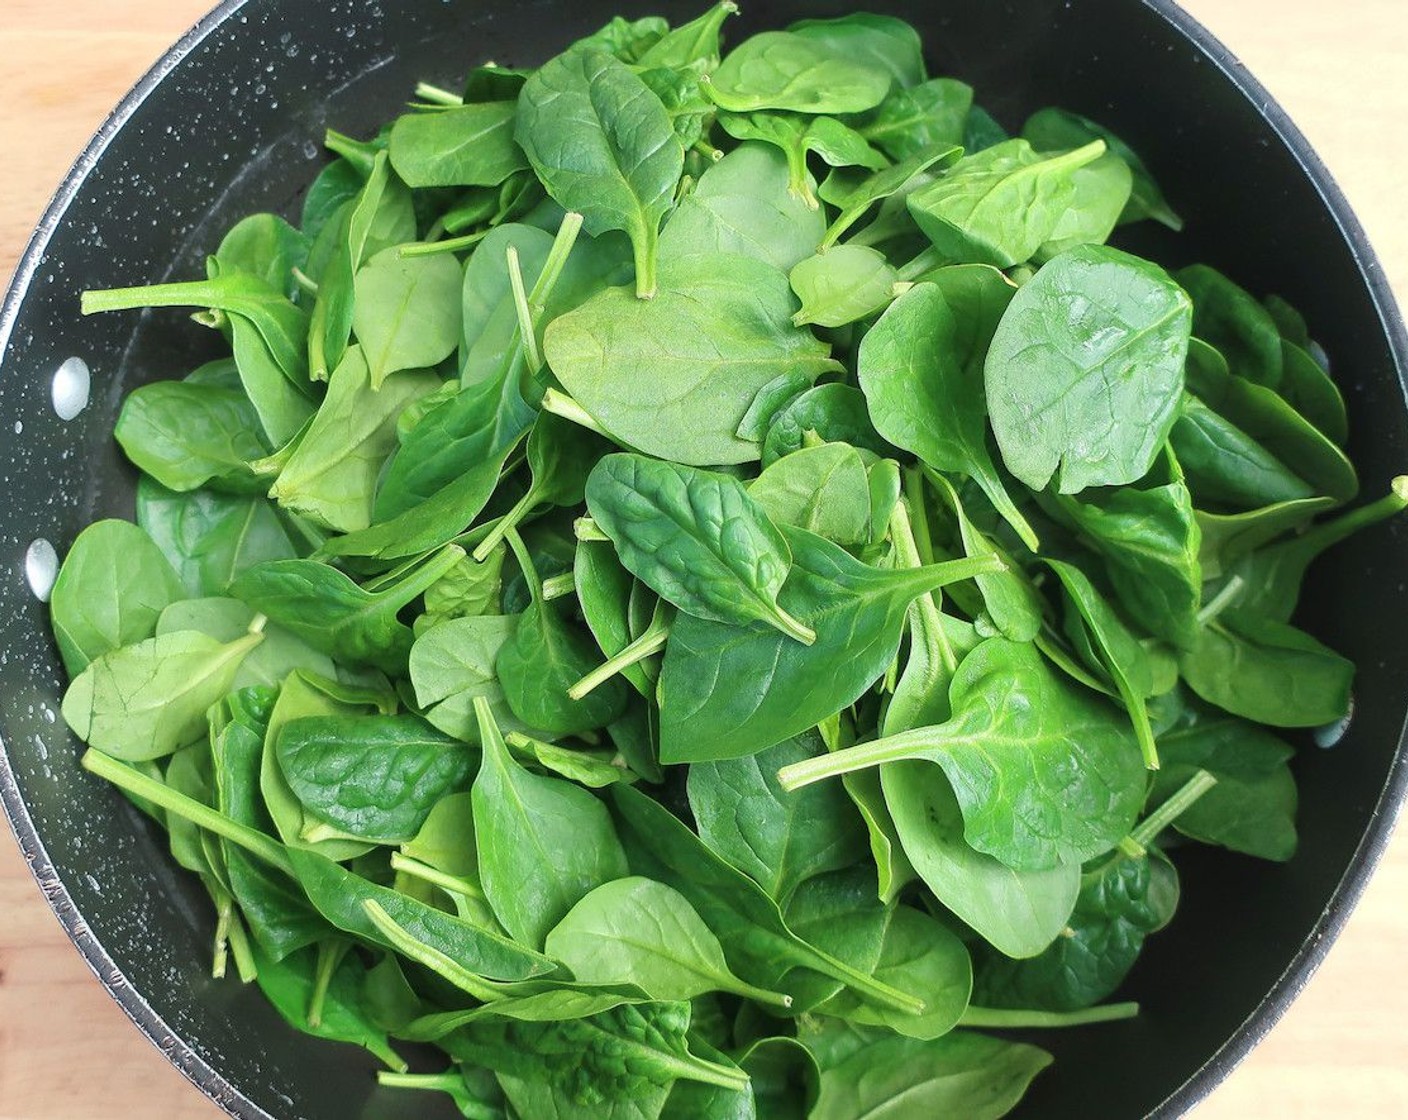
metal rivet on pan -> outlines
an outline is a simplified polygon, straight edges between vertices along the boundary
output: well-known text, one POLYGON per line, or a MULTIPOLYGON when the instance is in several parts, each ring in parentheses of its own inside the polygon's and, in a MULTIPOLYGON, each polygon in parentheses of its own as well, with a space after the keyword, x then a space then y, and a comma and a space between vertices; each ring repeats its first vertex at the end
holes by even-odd
POLYGON ((52 385, 52 399, 54 410, 63 421, 74 420, 86 407, 89 400, 91 380, 90 368, 82 358, 70 357, 61 364, 54 375, 52 385))
POLYGON ((33 594, 42 602, 47 602, 57 577, 59 565, 58 557, 53 545, 47 539, 39 538, 30 543, 25 555, 25 575, 33 594))

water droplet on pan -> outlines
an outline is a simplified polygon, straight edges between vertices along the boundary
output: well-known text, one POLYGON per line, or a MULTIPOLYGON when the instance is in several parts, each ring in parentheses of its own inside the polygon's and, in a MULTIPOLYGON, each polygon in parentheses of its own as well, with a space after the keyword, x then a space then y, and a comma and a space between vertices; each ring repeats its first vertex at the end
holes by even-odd
POLYGON ((39 538, 31 543, 25 554, 25 575, 33 594, 42 602, 47 602, 58 574, 58 557, 53 545, 47 539, 39 538))
POLYGON ((72 420, 82 412, 88 404, 91 385, 91 375, 87 363, 79 357, 71 357, 62 363, 54 375, 52 386, 52 402, 56 413, 64 421, 72 420))

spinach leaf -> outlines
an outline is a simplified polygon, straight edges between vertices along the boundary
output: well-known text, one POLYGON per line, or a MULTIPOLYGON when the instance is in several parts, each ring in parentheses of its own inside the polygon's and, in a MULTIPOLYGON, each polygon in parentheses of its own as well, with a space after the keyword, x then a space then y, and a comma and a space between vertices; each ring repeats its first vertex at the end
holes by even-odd
POLYGON ((435 622, 447 619, 483 616, 497 613, 501 602, 503 563, 507 550, 501 547, 493 551, 481 563, 466 557, 425 591, 426 618, 435 622))
POLYGON ((1075 199, 1075 172, 1104 155, 1104 145, 1099 141, 1060 155, 1042 157, 1024 140, 1011 140, 959 160, 942 178, 908 196, 908 210, 917 224, 938 250, 954 263, 984 263, 1004 268, 1027 261, 1052 237, 1057 225, 1075 199))
POLYGON ((800 939, 788 927, 776 903, 755 882, 713 853, 700 839, 666 809, 630 787, 612 786, 612 799, 624 831, 632 871, 676 888, 693 906, 719 941, 733 970, 750 983, 771 988, 792 969, 803 968, 846 984, 872 1003, 917 1013, 921 1001, 896 991, 800 939))
POLYGON ((806 644, 816 635, 777 605, 777 597, 788 574, 791 558, 786 540, 739 481, 729 476, 633 455, 619 454, 603 458, 592 472, 586 486, 587 504, 598 524, 614 542, 623 565, 658 594, 692 616, 740 625, 762 622, 806 644))
POLYGON ((864 319, 886 307, 892 299, 898 274, 879 251, 863 246, 841 245, 799 262, 789 274, 789 283, 801 302, 801 310, 794 314, 793 321, 796 325, 814 324, 826 327, 838 327, 864 319))
MULTIPOLYGON (((633 598, 638 598, 639 585, 618 559, 611 542, 578 541, 574 559, 574 587, 585 619, 603 653, 613 659, 641 635, 633 623, 631 608, 633 598)), ((639 660, 624 666, 620 672, 642 696, 653 697, 659 665, 646 660, 639 660)))
POLYGON ((826 231, 819 248, 823 252, 838 242, 841 236, 860 220, 877 201, 903 198, 907 205, 908 198, 924 184, 934 180, 929 171, 941 164, 946 166, 960 159, 963 149, 956 145, 940 143, 917 151, 889 168, 877 172, 833 196, 823 187, 822 194, 838 208, 839 214, 826 231))
POLYGON ((137 521, 178 574, 190 596, 222 595, 241 573, 264 562, 295 558, 297 549, 271 503, 261 498, 224 495, 203 489, 184 494, 174 493, 145 477, 138 482, 136 507, 137 521))
POLYGON ((304 265, 311 245, 311 238, 275 214, 253 214, 236 223, 225 235, 214 255, 221 273, 242 271, 254 275, 275 289, 292 298, 297 290, 291 272, 304 265))
POLYGON ((911 25, 895 17, 865 12, 856 12, 832 19, 805 19, 792 24, 788 31, 829 48, 837 56, 865 64, 876 70, 887 72, 897 87, 909 87, 924 82, 926 74, 919 35, 911 25))
MULTIPOLYGON (((336 676, 336 667, 330 659, 280 627, 265 623, 261 631, 265 639, 245 657, 234 679, 233 688, 240 689, 254 685, 278 686, 292 671, 304 669, 329 677, 336 676)), ((158 619, 155 632, 159 635, 180 631, 198 631, 223 642, 235 641, 255 626, 256 612, 237 600, 221 596, 176 601, 165 608, 158 619)))
POLYGON ((890 1010, 869 1007, 847 992, 840 993, 817 1009, 819 1014, 833 1015, 854 1023, 884 1026, 911 1038, 932 1039, 947 1034, 959 1021, 968 1004, 974 976, 968 951, 958 937, 930 916, 911 907, 900 905, 890 914, 874 976, 900 990, 921 994, 925 1007, 918 1015, 900 1015, 890 1010))
POLYGON ((502 925, 520 942, 536 948, 573 907, 594 888, 627 875, 626 859, 605 806, 589 793, 568 781, 527 772, 513 760, 500 734, 486 699, 479 697, 474 701, 483 759, 472 789, 475 838, 479 857, 479 875, 485 895, 502 925))
POLYGON ((437 800, 467 785, 473 759, 463 745, 434 731, 413 716, 304 717, 283 725, 274 748, 284 778, 307 812, 346 835, 380 843, 398 843, 414 839, 437 800))
POLYGON ((903 160, 921 151, 938 146, 961 146, 964 142, 964 128, 973 100, 973 89, 963 82, 949 78, 937 78, 906 88, 895 88, 860 128, 861 134, 895 160, 903 160))
POLYGON ((572 695, 573 686, 597 666, 596 650, 589 636, 564 619, 556 602, 544 601, 541 583, 526 548, 515 531, 508 536, 530 590, 531 602, 519 617, 510 638, 500 649, 495 665, 510 711, 526 726, 562 735, 577 734, 604 727, 620 717, 627 703, 626 688, 615 676, 582 695, 572 695))
POLYGON ((1003 570, 979 574, 975 578, 990 624, 1003 636, 1019 642, 1032 641, 1042 628, 1045 602, 1027 575, 987 538, 974 524, 952 483, 942 475, 926 469, 926 475, 953 514, 963 551, 969 558, 995 557, 1003 564, 1003 570))
POLYGON ((1097 660, 1093 668, 1104 673, 1112 682, 1129 716, 1147 768, 1153 771, 1159 769, 1159 758, 1145 702, 1152 689, 1152 676, 1146 653, 1136 637, 1081 570, 1073 565, 1049 559, 1045 562, 1059 578, 1068 599, 1067 632, 1074 628, 1084 635, 1097 660))
POLYGON ((1044 871, 1019 871, 970 846, 964 837, 965 823, 958 801, 943 769, 921 762, 908 761, 885 764, 879 771, 886 800, 900 840, 915 871, 939 901, 997 949, 1010 957, 1025 958, 1039 954, 1063 932, 1079 894, 1080 866, 1063 863, 1044 871))
POLYGON ((1213 775, 1218 783, 1176 818, 1173 828, 1189 838, 1269 860, 1284 861, 1291 859, 1297 848, 1296 816, 1298 791, 1288 765, 1295 751, 1273 734, 1251 723, 1214 712, 1195 711, 1159 737, 1163 764, 1150 792, 1150 809, 1156 808, 1176 793, 1199 769, 1213 775))
POLYGON ((242 573, 232 585, 229 592, 311 645, 340 661, 375 665, 393 672, 404 670, 413 640, 412 630, 399 620, 398 613, 464 556, 463 549, 449 545, 426 562, 403 573, 374 592, 362 588, 343 573, 317 560, 290 560, 265 562, 242 573))
POLYGON ((1300 597, 1302 581, 1309 566, 1320 554, 1354 533, 1395 515, 1408 506, 1408 477, 1398 476, 1392 480, 1388 494, 1330 521, 1314 525, 1302 534, 1251 552, 1236 563, 1228 573, 1243 580, 1236 602, 1240 609, 1261 614, 1274 621, 1288 622, 1300 597))
POLYGON ((315 907, 335 926, 376 946, 395 948, 369 916, 368 902, 421 943, 446 957, 469 975, 495 981, 517 981, 550 974, 557 966, 548 958, 511 940, 360 877, 327 858, 306 850, 290 849, 288 853, 298 879, 315 907))
POLYGON ((824 748, 819 735, 812 731, 745 758, 698 763, 689 768, 688 799, 701 838, 713 851, 759 884, 785 910, 798 887, 810 878, 854 865, 862 852, 861 823, 841 790, 829 786, 788 794, 777 784, 776 771, 792 762, 817 756, 824 748))
POLYGON ((762 464, 766 468, 784 456, 815 442, 845 442, 878 455, 888 454, 892 449, 875 431, 868 417, 865 396, 853 386, 836 382, 828 382, 807 389, 781 407, 771 416, 762 450, 762 464))
POLYGON ((703 173, 693 191, 684 198, 669 219, 660 235, 660 255, 665 260, 704 253, 735 254, 752 257, 786 272, 817 251, 825 231, 825 219, 820 210, 808 206, 801 196, 791 192, 788 163, 778 148, 755 142, 744 142, 703 173))
POLYGON ((403 409, 437 389, 441 381, 429 371, 397 373, 375 386, 361 346, 349 346, 330 377, 327 395, 274 482, 269 494, 285 507, 340 533, 364 529, 371 523, 374 491, 385 460, 396 446, 396 422, 403 409))
POLYGON ((226 644, 201 633, 187 631, 161 635, 102 653, 79 673, 66 690, 61 708, 64 720, 78 737, 104 753, 126 761, 142 761, 162 757, 194 741, 206 732, 206 710, 230 690, 242 660, 263 638, 255 631, 226 644))
POLYGON ((814 153, 834 168, 858 166, 876 170, 888 166, 888 161, 866 141, 865 137, 837 119, 825 116, 807 117, 789 114, 758 112, 746 114, 721 114, 719 124, 728 134, 740 140, 755 140, 777 147, 787 158, 789 173, 789 191, 813 210, 819 208, 812 177, 807 166, 807 156, 814 153))
POLYGON ((391 165, 406 185, 415 188, 463 186, 495 186, 529 164, 514 140, 515 104, 512 100, 476 102, 431 112, 407 113, 398 118, 389 135, 388 152, 391 165))
POLYGON ((1056 476, 1060 493, 1076 493, 1090 486, 1129 484, 1147 475, 1178 414, 1192 316, 1186 296, 1159 267, 1114 249, 1086 245, 1060 255, 1015 294, 996 331, 984 366, 987 401, 995 436, 1009 471, 1037 491, 1056 476), (1078 324, 1068 312, 1073 305, 1083 308, 1078 324))
POLYGON ((820 1095, 810 1120, 847 1120, 859 1116, 899 1116, 911 1111, 930 1116, 963 1116, 967 1120, 996 1120, 1013 1109, 1037 1074, 1051 1064, 1051 1055, 1028 1044, 1007 1042, 964 1030, 928 1041, 904 1038, 873 1029, 824 1023, 819 1033, 801 1036, 818 1060, 821 1071, 820 1095))
POLYGON ((892 75, 851 57, 818 35, 795 32, 766 32, 752 36, 728 54, 703 87, 715 103, 732 112, 751 112, 763 109, 787 110, 812 114, 858 113, 876 107, 889 91, 892 75))
POLYGON ((324 986, 319 982, 314 955, 306 951, 280 960, 266 954, 256 945, 253 950, 260 990, 289 1025, 302 1032, 333 1041, 353 1043, 366 1049, 393 1070, 406 1070, 406 1064, 390 1046, 386 1034, 372 1023, 362 996, 365 969, 355 956, 345 957, 324 986), (308 1012, 315 991, 321 990, 321 1013, 316 1024, 308 1012))
POLYGON ((805 646, 773 629, 756 626, 746 629, 684 615, 677 617, 666 651, 659 687, 661 715, 661 760, 670 763, 741 757, 795 736, 855 701, 891 665, 898 648, 909 603, 919 595, 953 581, 997 568, 995 560, 957 561, 915 570, 884 570, 867 566, 828 541, 799 529, 782 528, 793 555, 793 570, 779 597, 779 604, 817 633, 816 643, 805 646), (720 688, 723 681, 748 681, 747 689, 720 688))
POLYGON ((869 475, 862 454, 849 444, 839 442, 801 448, 774 461, 748 486, 748 493, 774 522, 796 526, 846 547, 862 545, 871 539, 873 509, 869 475))
POLYGON ((572 507, 583 501, 585 483, 594 466, 611 447, 606 441, 575 424, 551 413, 540 413, 528 437, 526 455, 532 481, 522 497, 499 519, 472 552, 473 560, 485 560, 499 545, 510 530, 516 528, 534 511, 544 506, 572 507))
POLYGON ((1239 375, 1257 384, 1276 390, 1282 379, 1283 355, 1280 332, 1270 314, 1251 295, 1220 273, 1206 265, 1194 265, 1176 272, 1175 277, 1193 301, 1193 331, 1222 352, 1239 375))
POLYGON ((813 377, 838 368, 822 342, 790 322, 796 306, 785 276, 770 265, 746 257, 720 254, 666 260, 657 297, 648 303, 635 300, 628 289, 609 288, 548 325, 543 344, 548 364, 567 390, 609 434, 637 450, 694 466, 747 462, 759 458, 758 444, 736 434, 745 413, 760 389, 781 373, 798 371, 813 377))
POLYGON ((1190 386, 1204 402, 1218 411, 1283 463, 1294 463, 1296 473, 1313 487, 1315 491, 1346 502, 1357 494, 1358 482, 1354 468, 1342 450, 1300 414, 1277 392, 1243 378, 1230 375, 1217 366, 1200 369, 1196 385, 1193 379, 1195 367, 1189 365, 1190 386))
POLYGON ((1066 931, 1037 957, 1018 961, 991 953, 983 958, 977 972, 974 999, 985 1006, 1070 1011, 1091 1006, 1113 994, 1134 964, 1148 935, 1168 925, 1179 902, 1179 878, 1171 862, 1156 852, 1135 859, 1118 852, 1089 866, 1082 874, 1080 892, 1066 931))
POLYGON ((1291 341, 1283 339, 1283 376, 1279 391, 1289 404, 1333 442, 1342 447, 1348 438, 1348 423, 1345 400, 1337 385, 1309 352, 1291 341))
POLYGON ((618 229, 629 234, 635 255, 637 295, 649 299, 656 291, 656 249, 660 222, 672 205, 674 192, 683 170, 683 150, 662 102, 628 67, 604 51, 584 46, 557 56, 529 78, 518 98, 515 138, 550 195, 566 209, 582 213, 586 232, 595 235, 618 229))
POLYGON ((247 464, 266 455, 269 450, 260 434, 258 417, 246 395, 239 389, 172 381, 160 381, 137 388, 125 399, 113 434, 131 462, 168 489, 185 493, 203 486, 234 493, 260 493, 266 487, 254 474, 247 464))
POLYGON ((308 365, 301 346, 308 330, 307 316, 281 293, 256 275, 239 271, 205 280, 135 288, 84 292, 82 299, 83 314, 148 307, 197 306, 229 316, 236 363, 246 392, 270 443, 278 447, 292 438, 315 410, 307 381, 308 365))
POLYGON ((370 373, 370 387, 379 391, 389 376, 400 371, 433 367, 453 353, 461 337, 461 297, 463 278, 458 262, 452 255, 404 256, 398 248, 388 248, 371 257, 355 274, 352 325, 370 373))
MULTIPOLYGON (((238 823, 269 834, 276 832, 260 792, 260 774, 266 733, 276 694, 272 689, 255 687, 229 694, 223 702, 229 718, 219 732, 211 736, 210 744, 216 801, 219 811, 238 823)), ((233 843, 222 841, 222 853, 230 888, 253 938, 262 950, 277 960, 328 937, 332 928, 311 908, 301 890, 285 873, 267 866, 233 843)))
POLYGON ((50 619, 59 651, 70 677, 78 676, 95 658, 152 637, 162 610, 185 595, 180 579, 157 547, 142 529, 122 520, 108 519, 93 523, 78 535, 65 558, 50 595, 50 619))
POLYGON ((1252 437, 1191 394, 1185 394, 1179 418, 1170 433, 1170 445, 1185 471, 1189 486, 1200 505, 1214 504, 1234 508, 1246 508, 1312 498, 1314 490, 1252 437))
POLYGON ((469 744, 478 744, 478 724, 474 714, 474 697, 483 696, 488 700, 500 728, 523 729, 511 712, 496 673, 497 657, 512 635, 518 620, 510 616, 487 614, 445 620, 417 637, 409 654, 408 670, 417 701, 427 721, 446 734, 469 744))
POLYGON ((706 72, 716 67, 719 61, 721 28, 728 16, 737 14, 738 6, 731 0, 721 0, 697 18, 666 32, 640 54, 637 63, 643 67, 664 67, 680 69, 698 69, 706 72))
POLYGON ((1201 598, 1200 535, 1187 485, 1177 476, 1171 482, 1146 489, 1131 487, 1088 495, 1086 500, 1061 498, 1058 509, 1079 533, 1081 541, 1102 556, 1106 573, 1119 600, 1132 618, 1149 632, 1180 647, 1193 642, 1198 632, 1197 614, 1201 598))
POLYGON ((309 374, 316 380, 326 380, 340 362, 353 327, 356 274, 365 260, 384 249, 415 238, 416 222, 410 192, 391 171, 386 151, 379 151, 373 158, 364 186, 355 200, 344 208, 341 218, 324 231, 329 240, 327 264, 314 278, 318 283, 318 291, 308 325, 307 342, 309 374))
POLYGON ((492 1017, 471 1023, 454 1039, 457 1056, 493 1068, 519 1116, 550 1116, 564 1120, 606 1115, 623 1120, 659 1116, 670 1086, 680 1079, 697 1080, 740 1091, 747 1086, 747 1076, 733 1067, 699 1058, 688 1050, 689 1003, 663 1002, 643 1005, 626 1005, 585 1018, 543 1023, 492 1017), (560 1060, 563 1053, 573 1053, 575 1061, 566 1065, 560 1060))
MULTIPOLYGON (((989 452, 986 436, 987 404, 984 395, 982 367, 960 349, 958 328, 946 294, 938 284, 920 283, 899 297, 865 336, 859 348, 858 374, 873 423, 883 436, 937 470, 961 473, 974 479, 1030 548, 1037 548, 1036 535, 1008 493, 989 452)), ((1012 291, 1003 281, 994 279, 990 293, 983 296, 994 325, 1012 291)), ((966 353, 980 362, 987 345, 982 344, 966 353)))
POLYGON ((1231 713, 1274 727, 1313 727, 1334 722, 1348 714, 1354 665, 1304 632, 1289 625, 1238 609, 1224 611, 1201 630, 1195 642, 1179 655, 1179 670, 1186 684, 1203 699, 1231 713))
POLYGON ((1241 513, 1225 514, 1195 511, 1200 530, 1200 562, 1205 579, 1215 579, 1246 555, 1284 536, 1300 532, 1318 514, 1334 506, 1334 499, 1307 497, 1267 505, 1241 513))
POLYGON ((727 991, 783 1008, 791 1005, 789 996, 751 986, 730 973, 720 944, 685 897, 664 884, 636 876, 605 883, 584 896, 546 937, 545 952, 567 965, 579 981, 636 985, 656 1000, 684 1000, 711 991, 727 991))
POLYGON ((1077 148, 1098 139, 1104 142, 1110 155, 1124 163, 1132 174, 1132 191, 1120 217, 1121 222, 1133 222, 1148 218, 1157 221, 1175 231, 1182 230, 1183 221, 1171 208, 1147 167, 1133 149, 1108 129, 1078 114, 1055 108, 1046 108, 1028 117, 1021 134, 1039 151, 1059 151, 1077 148))
POLYGON ((1074 687, 1051 670, 1033 646, 995 638, 983 642, 960 663, 950 688, 951 718, 940 725, 903 730, 863 744, 787 766, 778 775, 784 789, 793 789, 852 769, 910 759, 928 760, 943 768, 962 807, 967 843, 1016 869, 1037 871, 1083 861, 1108 850, 1127 834, 1143 801, 1140 761, 1132 733, 1099 696, 1074 687), (1069 776, 1058 793, 1045 785, 1044 775, 1054 772, 1069 776))

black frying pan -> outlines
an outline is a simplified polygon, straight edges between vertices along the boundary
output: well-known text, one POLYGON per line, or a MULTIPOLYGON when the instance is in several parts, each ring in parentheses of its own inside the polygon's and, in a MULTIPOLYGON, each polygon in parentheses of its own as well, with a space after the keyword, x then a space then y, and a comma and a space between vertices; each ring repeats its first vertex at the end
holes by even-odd
MULTIPOLYGON (((42 568, 43 539, 62 551, 93 518, 131 515, 133 480, 110 435, 120 397, 139 382, 183 373, 202 357, 202 331, 174 312, 80 319, 79 290, 200 274, 202 258, 236 217, 260 209, 291 211, 318 167, 324 124, 365 132, 397 110, 418 78, 451 84, 475 62, 537 63, 621 10, 621 0, 485 2, 481 0, 247 1, 226 3, 183 39, 123 102, 70 174, 24 257, 0 318, 0 557, 0 797, 55 911, 114 998, 175 1063, 234 1116, 327 1119, 452 1116, 447 1102, 378 1090, 361 1052, 293 1034, 254 990, 209 979, 210 908, 198 885, 171 864, 162 839, 113 791, 78 770, 78 745, 55 718, 64 683, 44 608, 26 584, 26 555, 42 568), (91 401, 74 419, 61 419, 50 396, 53 371, 76 355, 93 369, 91 401)), ((1167 0, 866 0, 913 21, 930 49, 932 70, 967 79, 1001 120, 1017 126, 1029 110, 1052 103, 1101 119, 1141 151, 1189 225, 1183 236, 1140 230, 1133 247, 1175 266, 1207 257, 1255 292, 1276 291, 1303 309, 1349 398, 1354 454, 1370 494, 1408 465, 1403 379, 1408 341, 1378 264, 1339 192, 1294 125, 1225 50, 1167 0)), ((1049 1119, 1177 1117, 1204 1096, 1274 1023, 1323 956, 1379 856, 1408 782, 1401 741, 1408 690, 1407 532, 1400 523, 1359 536, 1316 568, 1306 601, 1307 624, 1360 665, 1354 726, 1334 751, 1305 744, 1295 765, 1302 790, 1301 855, 1284 867, 1191 848, 1180 854, 1186 900, 1172 929, 1154 938, 1123 992, 1146 1007, 1140 1020, 1044 1037, 1059 1059, 1016 1115, 1049 1119)), ((735 35, 853 8, 848 0, 757 0, 730 29, 735 35)), ((627 14, 694 15, 704 0, 632 0, 627 14)))

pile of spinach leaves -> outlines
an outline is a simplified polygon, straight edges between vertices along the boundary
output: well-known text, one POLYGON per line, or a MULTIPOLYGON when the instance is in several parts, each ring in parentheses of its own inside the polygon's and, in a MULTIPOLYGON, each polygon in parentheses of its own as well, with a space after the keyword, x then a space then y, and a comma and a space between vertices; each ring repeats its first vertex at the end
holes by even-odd
POLYGON ((888 16, 811 20, 721 49, 727 0, 690 23, 618 19, 535 70, 481 65, 454 91, 423 85, 409 111, 365 141, 334 133, 296 225, 273 213, 246 217, 212 251, 204 280, 85 294, 85 312, 187 305, 230 356, 129 394, 115 436, 140 474, 135 522, 100 521, 74 541, 52 596, 53 629, 71 680, 62 715, 91 748, 84 761, 168 829, 173 857, 200 878, 215 905, 214 971, 257 983, 293 1027, 372 1051, 388 1084, 447 1093, 467 1117, 740 1118, 1003 1115, 1051 1059, 1041 1049, 974 1029, 1071 1025, 1127 1016, 1131 1004, 1104 1004, 1179 901, 1171 847, 1193 841, 1277 861, 1295 852, 1293 732, 1346 717, 1354 666, 1291 622, 1306 567, 1328 546, 1408 505, 1408 479, 1356 510, 1343 398, 1301 316, 1202 265, 1171 273, 1105 243, 1126 222, 1181 223, 1137 154, 1099 124, 1046 108, 1010 137, 958 80, 929 77, 914 29, 888 16), (408 1074, 397 1041, 438 1045, 445 1070, 408 1074))

